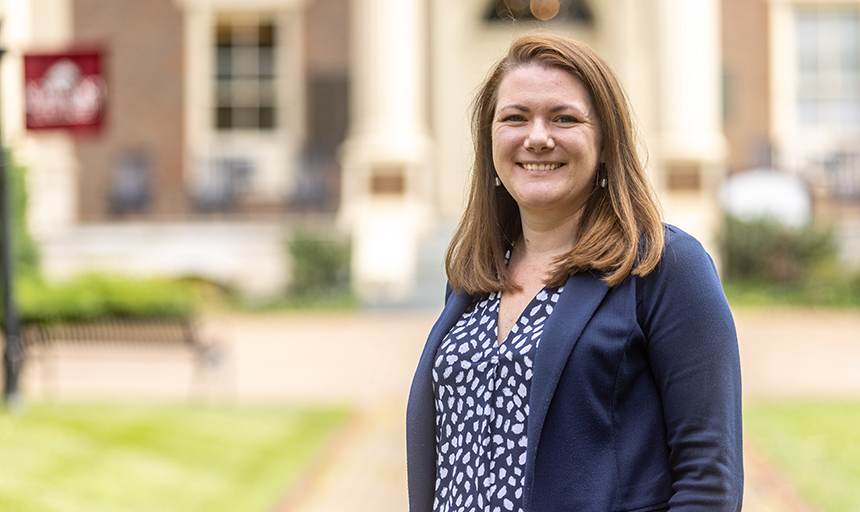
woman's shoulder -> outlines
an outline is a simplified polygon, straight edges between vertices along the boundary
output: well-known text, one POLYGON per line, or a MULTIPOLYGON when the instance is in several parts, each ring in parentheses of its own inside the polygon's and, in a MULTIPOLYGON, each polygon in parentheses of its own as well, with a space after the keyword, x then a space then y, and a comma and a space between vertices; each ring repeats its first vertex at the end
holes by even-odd
POLYGON ((677 249, 688 250, 704 250, 701 243, 692 235, 678 227, 667 223, 662 224, 664 228, 665 246, 666 248, 673 247, 677 249))
POLYGON ((716 267, 711 257, 700 242, 693 236, 674 225, 664 224, 664 244, 662 257, 656 268, 650 273, 640 278, 647 288, 678 285, 685 286, 695 284, 700 285, 704 282, 719 282, 716 267))
POLYGON ((709 266, 713 266, 713 260, 698 239, 681 229, 671 224, 664 224, 664 246, 660 266, 668 265, 673 266, 680 264, 700 264, 705 263, 709 266))
MULTIPOLYGON (((678 312, 694 310, 703 314, 707 309, 712 315, 718 310, 730 315, 718 273, 714 262, 703 246, 695 237, 672 225, 665 225, 665 239, 663 256, 655 269, 650 273, 637 279, 636 289, 637 303, 648 311, 663 309, 672 310, 678 312)), ((646 316, 650 315, 639 311, 646 316)))

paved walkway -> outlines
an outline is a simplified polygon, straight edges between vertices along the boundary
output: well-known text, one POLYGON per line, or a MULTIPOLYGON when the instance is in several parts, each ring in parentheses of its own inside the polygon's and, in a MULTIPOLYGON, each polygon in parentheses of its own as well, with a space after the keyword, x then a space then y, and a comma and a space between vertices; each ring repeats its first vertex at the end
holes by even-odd
MULTIPOLYGON (((225 363, 212 375, 195 375, 190 359, 176 353, 160 354, 148 351, 108 363, 92 357, 60 357, 50 369, 31 368, 24 381, 29 393, 67 397, 149 397, 163 399, 201 398, 245 402, 321 402, 349 404, 358 412, 336 443, 296 490, 287 494, 272 512, 368 512, 405 511, 407 507, 405 475, 404 412, 409 383, 425 338, 436 317, 436 312, 366 312, 329 314, 315 313, 209 315, 203 322, 204 334, 220 341, 225 348, 225 363), (159 368, 154 380, 152 368, 159 368)), ((768 396, 860 396, 860 313, 790 309, 774 310, 743 310, 736 312, 746 399, 768 396)), ((751 444, 747 442, 745 512, 813 512, 786 481, 751 444)))

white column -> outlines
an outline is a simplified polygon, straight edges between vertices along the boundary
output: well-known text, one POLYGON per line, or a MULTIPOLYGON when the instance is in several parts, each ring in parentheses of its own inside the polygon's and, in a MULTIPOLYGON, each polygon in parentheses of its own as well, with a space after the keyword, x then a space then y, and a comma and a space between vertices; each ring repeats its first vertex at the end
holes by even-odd
POLYGON ((668 221, 690 232, 701 241, 713 256, 717 256, 716 237, 720 224, 721 214, 716 193, 724 175, 726 144, 722 131, 721 98, 720 8, 718 0, 659 0, 658 47, 659 73, 659 120, 655 148, 661 167, 661 189, 668 221))
POLYGON ((414 283, 417 246, 430 214, 430 143, 427 129, 426 92, 427 54, 424 0, 352 0, 353 34, 351 116, 350 134, 343 148, 340 223, 351 232, 353 244, 353 288, 364 299, 379 302, 397 301, 408 295, 414 283))
POLYGON ((23 0, 15 2, 7 2, 3 20, 5 39, 0 43, 7 51, 3 58, 0 97, 2 101, 2 132, 4 144, 12 148, 15 161, 27 169, 28 199, 28 227, 38 242, 50 234, 73 225, 77 222, 77 178, 78 166, 72 138, 65 132, 30 135, 25 130, 23 59, 24 51, 56 51, 66 49, 73 40, 72 0, 23 0))
POLYGON ((720 39, 719 2, 715 0, 660 0, 659 55, 661 84, 660 89, 662 148, 666 156, 675 159, 722 159, 725 151, 721 120, 720 39))

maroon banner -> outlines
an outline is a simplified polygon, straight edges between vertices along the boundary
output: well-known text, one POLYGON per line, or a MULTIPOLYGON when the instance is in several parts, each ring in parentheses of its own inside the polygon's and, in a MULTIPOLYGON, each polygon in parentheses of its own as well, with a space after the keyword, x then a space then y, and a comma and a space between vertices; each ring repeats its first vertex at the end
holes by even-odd
POLYGON ((100 128, 106 107, 107 87, 101 68, 101 51, 74 51, 60 54, 29 54, 24 56, 26 117, 26 125, 29 130, 57 129, 90 130, 100 128))

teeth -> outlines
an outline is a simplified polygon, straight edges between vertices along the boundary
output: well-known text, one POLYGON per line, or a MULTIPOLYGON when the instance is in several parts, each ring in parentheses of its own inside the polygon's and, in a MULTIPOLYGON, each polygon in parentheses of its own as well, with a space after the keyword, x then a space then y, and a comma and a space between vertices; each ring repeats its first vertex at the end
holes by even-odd
POLYGON ((557 163, 555 164, 522 164, 525 169, 531 171, 537 171, 554 170, 562 165, 557 163))

